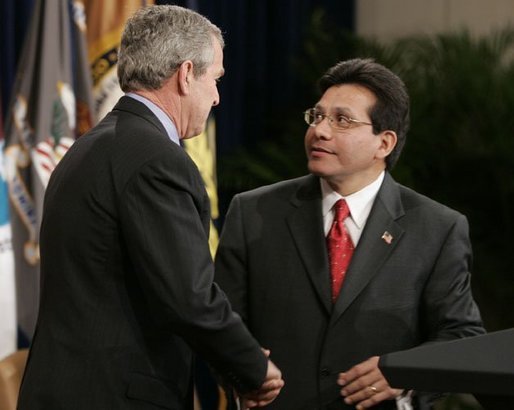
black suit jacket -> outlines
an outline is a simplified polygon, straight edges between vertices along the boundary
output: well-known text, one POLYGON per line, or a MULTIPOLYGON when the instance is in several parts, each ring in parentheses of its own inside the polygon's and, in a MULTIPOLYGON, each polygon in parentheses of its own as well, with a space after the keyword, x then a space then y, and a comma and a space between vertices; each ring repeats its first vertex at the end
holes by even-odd
MULTIPOLYGON (((338 373, 346 370, 372 356, 405 349, 438 340, 446 340, 483 333, 480 315, 470 292, 470 275, 471 249, 468 236, 468 224, 464 216, 397 183, 386 173, 350 265, 340 294, 335 304, 331 304, 329 268, 323 228, 319 179, 311 175, 265 187, 238 195, 232 201, 224 226, 216 259, 216 281, 227 294, 235 310, 239 311, 262 346, 271 349, 271 358, 283 372, 285 386, 277 399, 268 407, 275 409, 336 409, 353 408, 343 403, 336 382, 338 373), (382 237, 387 231, 392 239, 389 243, 382 237)), ((394 408, 394 401, 383 403, 382 408, 394 408)))
POLYGON ((45 197, 44 212, 40 236, 42 281, 39 319, 20 393, 18 409, 22 410, 93 409, 182 409, 192 407, 191 382, 192 350, 198 352, 238 389, 245 391, 259 387, 264 380, 267 362, 257 343, 231 308, 223 293, 213 283, 213 266, 208 246, 209 204, 203 182, 195 165, 182 148, 170 140, 158 119, 143 104, 124 96, 100 124, 74 144, 53 172, 45 197))

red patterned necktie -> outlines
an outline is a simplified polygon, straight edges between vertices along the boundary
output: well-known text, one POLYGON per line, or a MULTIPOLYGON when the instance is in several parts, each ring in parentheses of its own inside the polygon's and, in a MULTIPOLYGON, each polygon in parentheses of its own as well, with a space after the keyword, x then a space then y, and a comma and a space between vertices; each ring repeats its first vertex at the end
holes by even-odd
POLYGON ((333 223, 327 237, 327 244, 329 259, 331 276, 332 294, 332 300, 334 303, 338 296, 349 264, 354 250, 353 242, 343 222, 350 213, 345 199, 340 199, 334 204, 335 214, 333 223))

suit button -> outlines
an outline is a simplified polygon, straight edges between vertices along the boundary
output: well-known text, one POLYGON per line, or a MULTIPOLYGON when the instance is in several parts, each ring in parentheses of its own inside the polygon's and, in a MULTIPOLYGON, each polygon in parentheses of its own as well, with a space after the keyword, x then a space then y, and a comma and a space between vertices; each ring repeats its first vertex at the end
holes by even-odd
POLYGON ((322 377, 327 377, 331 374, 331 370, 328 368, 324 368, 320 370, 322 371, 320 372, 322 377))

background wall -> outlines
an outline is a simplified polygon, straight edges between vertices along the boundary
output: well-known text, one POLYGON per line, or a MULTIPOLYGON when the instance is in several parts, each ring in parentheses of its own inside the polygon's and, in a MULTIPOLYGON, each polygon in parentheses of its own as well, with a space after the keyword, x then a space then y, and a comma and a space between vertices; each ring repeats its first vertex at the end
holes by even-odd
POLYGON ((475 35, 485 35, 496 29, 501 28, 508 24, 514 24, 514 3, 510 0, 386 0, 356 0, 356 30, 359 35, 371 36, 384 41, 398 38, 406 35, 419 34, 433 34, 467 28, 475 35))

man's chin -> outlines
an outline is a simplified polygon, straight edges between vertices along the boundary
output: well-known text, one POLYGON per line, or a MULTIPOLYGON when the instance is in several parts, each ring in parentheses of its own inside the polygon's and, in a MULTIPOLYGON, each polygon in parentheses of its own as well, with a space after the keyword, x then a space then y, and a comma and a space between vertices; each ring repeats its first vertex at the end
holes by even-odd
POLYGON ((319 177, 323 177, 327 175, 325 171, 321 167, 308 163, 307 167, 310 173, 314 175, 319 177))
POLYGON ((205 129, 205 127, 202 127, 204 128, 193 130, 195 131, 191 132, 191 135, 185 136, 184 139, 189 139, 194 138, 200 136, 204 133, 205 129))

